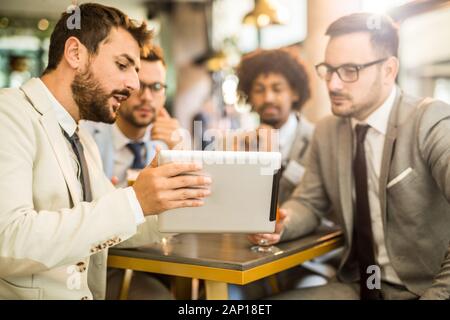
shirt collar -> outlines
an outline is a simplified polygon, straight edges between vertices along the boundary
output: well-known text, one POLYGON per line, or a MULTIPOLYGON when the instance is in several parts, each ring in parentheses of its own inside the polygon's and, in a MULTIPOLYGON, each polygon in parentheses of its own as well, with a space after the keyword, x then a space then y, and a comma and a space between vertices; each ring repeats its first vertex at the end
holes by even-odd
POLYGON ((357 124, 361 123, 365 123, 369 125, 376 130, 384 135, 386 134, 390 113, 394 105, 397 90, 396 86, 394 86, 389 96, 380 107, 373 112, 364 120, 360 121, 354 118, 351 118, 352 128, 354 128, 357 124))
POLYGON ((133 141, 124 135, 123 133, 117 125, 115 122, 112 126, 112 134, 114 146, 115 150, 119 150, 125 147, 128 143, 133 142, 146 142, 150 141, 150 131, 151 127, 149 125, 148 131, 147 129, 143 137, 143 138, 136 141, 133 141))
POLYGON ((70 138, 74 134, 77 128, 77 123, 64 107, 62 106, 54 96, 43 82, 42 80, 38 78, 40 84, 46 93, 51 103, 52 108, 54 111, 58 122, 61 127, 66 133, 70 138))
POLYGON ((279 137, 280 145, 281 145, 288 141, 291 136, 295 135, 295 133, 297 126, 298 122, 297 117, 295 112, 291 112, 286 122, 279 130, 279 137))

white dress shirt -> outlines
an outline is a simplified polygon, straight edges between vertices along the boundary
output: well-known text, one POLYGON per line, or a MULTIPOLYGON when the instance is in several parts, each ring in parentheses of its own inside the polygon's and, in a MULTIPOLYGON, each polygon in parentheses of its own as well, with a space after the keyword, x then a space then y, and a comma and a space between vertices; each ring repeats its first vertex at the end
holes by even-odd
MULTIPOLYGON (((51 105, 54 111, 58 122, 62 129, 70 136, 74 134, 78 127, 76 122, 68 112, 57 100, 43 82, 39 79, 42 85, 43 89, 46 93, 51 102, 51 105)), ((137 225, 142 224, 145 220, 142 209, 138 201, 135 193, 133 187, 125 188, 127 195, 128 200, 133 209, 133 212, 135 216, 135 220, 137 225)), ((72 161, 72 166, 75 172, 78 179, 77 187, 80 195, 83 195, 82 186, 80 178, 81 172, 81 167, 69 141, 65 138, 66 144, 72 161)), ((78 200, 82 201, 82 198, 78 200)))
MULTIPOLYGON (((125 136, 122 132, 118 127, 115 122, 112 126, 112 134, 114 150, 114 157, 113 176, 117 176, 119 183, 115 186, 120 187, 127 187, 127 170, 131 168, 134 160, 134 156, 130 149, 127 146, 128 143, 139 142, 150 142, 151 138, 150 133, 150 127, 146 132, 142 139, 135 141, 131 140, 125 136)), ((147 148, 143 148, 143 153, 147 152, 147 148)), ((146 154, 142 154, 143 158, 146 159, 146 154)))
POLYGON ((281 152, 282 158, 282 162, 284 163, 288 161, 290 152, 295 139, 298 124, 298 120, 295 112, 291 112, 286 122, 279 130, 279 152, 281 152))
MULTIPOLYGON (((364 144, 366 156, 368 185, 368 195, 375 249, 375 258, 378 265, 381 269, 381 278, 385 281, 396 284, 402 284, 402 283, 392 266, 386 249, 385 238, 382 220, 381 207, 379 195, 379 182, 385 138, 390 113, 393 107, 397 90, 395 85, 390 94, 383 104, 363 121, 359 121, 353 118, 351 120, 353 130, 357 124, 362 123, 370 125, 364 144)), ((353 200, 355 200, 355 191, 353 185, 353 200)))

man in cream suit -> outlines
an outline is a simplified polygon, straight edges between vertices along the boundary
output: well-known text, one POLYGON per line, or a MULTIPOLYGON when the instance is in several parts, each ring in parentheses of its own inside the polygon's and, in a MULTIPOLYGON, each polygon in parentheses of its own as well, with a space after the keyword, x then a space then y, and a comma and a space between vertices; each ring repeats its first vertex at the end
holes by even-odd
POLYGON ((316 67, 319 76, 326 81, 332 105, 333 116, 326 118, 317 125, 309 152, 306 171, 303 180, 290 199, 282 206, 287 212, 287 218, 279 224, 277 234, 253 236, 254 242, 263 237, 270 243, 306 235, 317 227, 321 218, 332 211, 340 223, 345 237, 345 248, 336 281, 325 286, 293 291, 280 295, 276 298, 296 299, 450 299, 450 106, 442 102, 412 97, 404 93, 395 84, 399 63, 397 58, 398 36, 396 27, 388 17, 361 13, 343 17, 331 24, 326 33, 330 37, 323 62, 316 67))
POLYGON ((138 26, 119 10, 96 4, 83 4, 79 7, 81 30, 72 25, 70 14, 63 14, 51 36, 48 67, 40 79, 31 79, 19 89, 4 89, 0 91, 0 192, 0 299, 103 299, 105 292, 107 249, 133 236, 133 245, 154 241, 160 236, 155 226, 155 215, 170 208, 202 205, 202 199, 210 192, 207 188, 200 190, 185 187, 206 185, 211 181, 203 177, 177 176, 199 168, 194 164, 174 164, 158 167, 147 167, 142 171, 133 187, 115 189, 103 173, 100 156, 93 140, 82 130, 78 130, 78 121, 82 119, 112 123, 121 102, 139 87, 138 72, 140 65, 140 50, 146 48, 150 36, 145 24, 138 26))
MULTIPOLYGON (((150 163, 155 155, 155 149, 157 144, 163 149, 175 146, 176 131, 179 127, 178 121, 170 117, 164 106, 166 99, 166 66, 161 48, 153 45, 148 54, 141 57, 141 67, 138 74, 140 85, 140 89, 133 92, 127 100, 123 102, 118 110, 117 118, 115 124, 110 124, 88 121, 84 121, 79 125, 90 132, 99 149, 105 174, 113 183, 117 187, 127 187, 127 174, 128 170, 135 172, 142 169, 150 163)), ((134 271, 128 295, 128 300, 152 300, 171 299, 172 295, 168 289, 160 280, 171 280, 160 276, 154 277, 147 273, 134 271)), ((108 269, 106 299, 118 299, 123 279, 124 269, 108 269)), ((120 245, 124 248, 133 240, 129 240, 120 245)))

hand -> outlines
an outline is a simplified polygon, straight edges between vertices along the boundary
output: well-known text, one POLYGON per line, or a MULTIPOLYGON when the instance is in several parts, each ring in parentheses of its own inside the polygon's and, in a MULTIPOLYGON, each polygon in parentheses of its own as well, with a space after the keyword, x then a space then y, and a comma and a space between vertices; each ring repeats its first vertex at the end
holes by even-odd
POLYGON ((111 182, 115 187, 119 182, 119 178, 116 176, 112 176, 111 178, 111 182))
MULTIPOLYGON (((226 131, 223 135, 223 150, 226 151, 257 151, 255 150, 250 150, 248 143, 249 137, 252 136, 252 132, 240 132, 236 133, 231 131, 226 131)), ((255 136, 255 134, 253 131, 253 136, 255 136)))
POLYGON ((255 234, 249 235, 247 236, 249 241, 253 243, 253 244, 260 245, 264 242, 264 245, 272 245, 277 243, 280 241, 281 233, 284 227, 284 225, 288 216, 287 211, 284 209, 278 209, 278 218, 275 226, 275 230, 274 233, 264 234, 255 234))
MULTIPOLYGON (((253 130, 235 133, 234 132, 230 132, 224 135, 224 150, 230 150, 230 146, 232 151, 246 151, 246 152, 250 151, 254 152, 258 151, 258 140, 259 129, 256 130, 253 130)), ((259 150, 262 151, 267 151, 265 150, 259 150)))
POLYGON ((145 215, 151 215, 158 214, 169 209, 185 207, 198 207, 203 205, 203 198, 207 197, 211 192, 209 187, 212 178, 201 175, 182 175, 180 174, 198 173, 202 169, 201 164, 191 163, 170 163, 157 167, 158 151, 157 149, 157 154, 150 165, 142 170, 132 187, 136 194, 138 200, 145 215))
POLYGON ((241 133, 237 135, 230 134, 226 139, 232 139, 232 151, 258 151, 269 152, 277 149, 271 144, 276 141, 272 141, 274 136, 274 128, 266 124, 262 124, 255 130, 249 131, 241 133))
POLYGON ((272 145, 276 142, 274 140, 275 129, 271 126, 266 124, 262 124, 257 128, 258 146, 258 150, 268 152, 272 151, 277 150, 276 146, 272 145))
POLYGON ((169 149, 173 149, 177 144, 181 142, 181 136, 177 131, 180 127, 178 120, 170 117, 170 116, 166 109, 163 106, 159 111, 153 124, 151 132, 151 140, 160 140, 166 143, 169 149))

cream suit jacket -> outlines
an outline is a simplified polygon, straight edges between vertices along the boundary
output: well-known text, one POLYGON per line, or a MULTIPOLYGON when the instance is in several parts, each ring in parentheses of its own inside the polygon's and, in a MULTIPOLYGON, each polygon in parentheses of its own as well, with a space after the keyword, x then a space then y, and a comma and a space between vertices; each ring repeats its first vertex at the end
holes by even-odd
POLYGON ((0 89, 0 299, 103 299, 105 294, 107 249, 122 242, 138 232, 129 245, 136 246, 157 240, 160 236, 155 223, 156 217, 152 216, 137 228, 134 215, 125 190, 115 189, 103 173, 100 156, 95 143, 87 132, 79 131, 89 169, 92 193, 94 199, 91 203, 81 202, 76 185, 78 181, 70 161, 70 152, 47 95, 38 79, 31 79, 19 89, 0 89))

